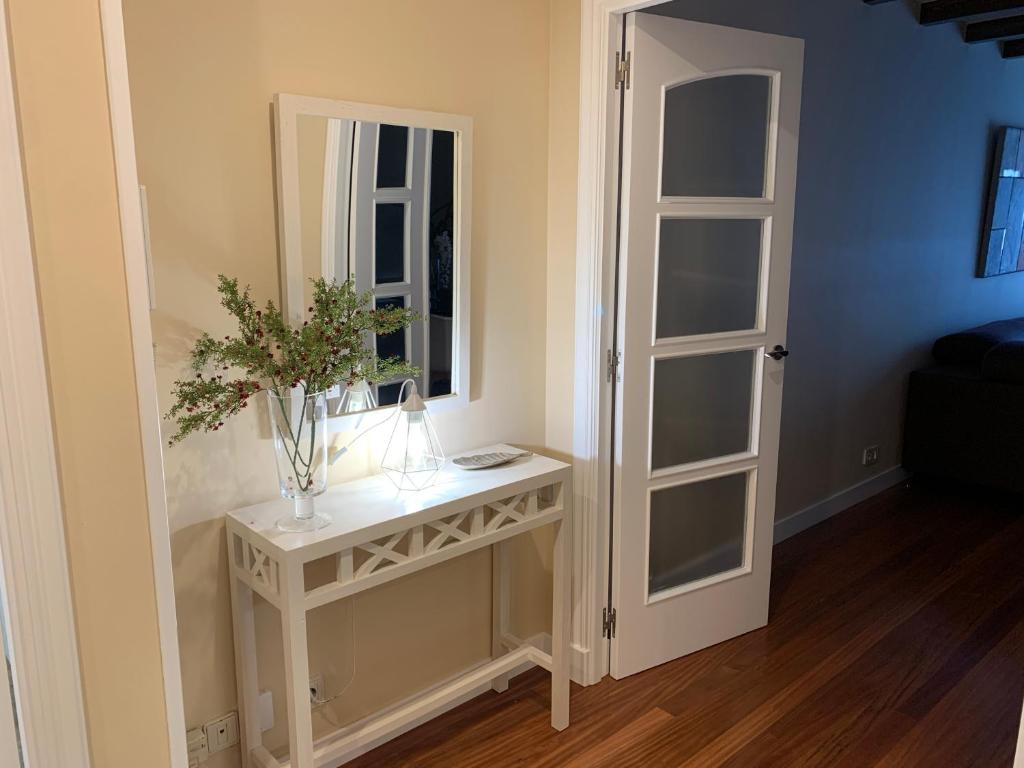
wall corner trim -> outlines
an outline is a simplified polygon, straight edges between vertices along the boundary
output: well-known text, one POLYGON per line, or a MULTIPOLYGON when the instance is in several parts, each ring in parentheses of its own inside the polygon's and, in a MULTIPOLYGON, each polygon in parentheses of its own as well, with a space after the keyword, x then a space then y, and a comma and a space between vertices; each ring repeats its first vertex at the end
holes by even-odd
POLYGON ((100 0, 101 22, 123 249, 144 464, 164 691, 171 768, 188 768, 188 759, 185 735, 184 697, 181 676, 169 525, 164 482, 159 409, 150 316, 148 273, 142 207, 136 161, 122 5, 121 0, 100 0))

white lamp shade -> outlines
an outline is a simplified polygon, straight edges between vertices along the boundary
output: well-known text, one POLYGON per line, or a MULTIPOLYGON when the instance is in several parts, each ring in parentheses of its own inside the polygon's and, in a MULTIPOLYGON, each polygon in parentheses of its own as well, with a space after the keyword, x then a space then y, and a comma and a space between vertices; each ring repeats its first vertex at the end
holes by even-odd
POLYGON ((382 470, 400 490, 421 490, 431 485, 446 460, 424 403, 413 384, 409 396, 399 409, 381 464, 382 470))

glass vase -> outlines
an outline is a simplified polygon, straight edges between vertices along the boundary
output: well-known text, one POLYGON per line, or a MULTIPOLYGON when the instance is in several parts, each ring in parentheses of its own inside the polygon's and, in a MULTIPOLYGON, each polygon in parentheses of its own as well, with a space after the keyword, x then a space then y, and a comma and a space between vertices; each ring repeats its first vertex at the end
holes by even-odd
POLYGON ((325 392, 307 393, 301 386, 290 390, 276 391, 268 388, 267 392, 281 496, 294 501, 294 515, 278 520, 277 526, 281 531, 304 532, 316 530, 328 524, 330 519, 314 512, 314 498, 324 492, 327 486, 327 456, 326 433, 327 400, 325 392))

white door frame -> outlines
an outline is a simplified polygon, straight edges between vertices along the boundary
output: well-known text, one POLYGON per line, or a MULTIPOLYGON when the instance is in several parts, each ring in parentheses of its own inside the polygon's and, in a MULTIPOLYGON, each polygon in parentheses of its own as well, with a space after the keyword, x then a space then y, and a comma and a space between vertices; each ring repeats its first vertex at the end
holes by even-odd
POLYGON ((618 142, 618 103, 612 85, 623 15, 659 5, 668 0, 582 0, 581 25, 580 101, 575 312, 574 410, 573 417, 574 490, 573 557, 574 604, 572 633, 573 679, 583 684, 594 684, 609 672, 608 639, 603 637, 603 613, 608 601, 607 590, 609 570, 611 435, 613 385, 605 375, 614 327, 615 214, 617 202, 618 142))
MULTIPOLYGON (((80 676, 77 638, 69 579, 63 513, 56 462, 46 365, 25 191, 4 3, 0 3, 0 570, 0 590, 5 588, 6 622, 9 629, 21 740, 27 768, 62 766, 88 768, 90 762, 80 676)), ((7 699, 7 680, 0 681, 0 697, 7 699)))

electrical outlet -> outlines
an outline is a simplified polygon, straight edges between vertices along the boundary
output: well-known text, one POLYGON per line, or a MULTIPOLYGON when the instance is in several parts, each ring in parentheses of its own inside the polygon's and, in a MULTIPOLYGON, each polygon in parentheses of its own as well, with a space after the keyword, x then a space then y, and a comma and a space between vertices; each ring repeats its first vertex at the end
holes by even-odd
POLYGON ((870 466, 878 463, 880 456, 880 448, 876 444, 865 448, 863 452, 862 463, 865 466, 870 466))
POLYGON ((311 704, 323 704, 326 700, 326 693, 324 679, 323 675, 319 673, 311 676, 309 682, 310 698, 311 704))
POLYGON ((195 768, 206 761, 209 756, 208 744, 206 734, 204 728, 197 728, 186 731, 188 761, 189 759, 189 768, 195 768))
POLYGON ((239 743, 239 731, 238 716, 235 711, 206 724, 203 728, 206 735, 207 746, 210 755, 227 749, 239 743))

